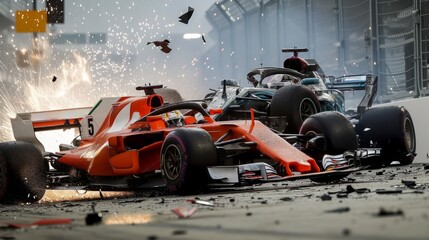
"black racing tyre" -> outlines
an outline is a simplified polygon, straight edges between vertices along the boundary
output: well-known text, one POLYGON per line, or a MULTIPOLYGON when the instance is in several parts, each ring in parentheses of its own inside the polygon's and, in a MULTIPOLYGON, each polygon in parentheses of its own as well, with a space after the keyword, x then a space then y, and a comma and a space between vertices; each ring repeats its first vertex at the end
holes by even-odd
POLYGON ((398 161, 404 165, 412 163, 414 159, 416 150, 416 139, 414 125, 410 114, 404 107, 392 106, 385 106, 381 107, 372 108, 364 112, 356 128, 358 134, 361 147, 381 147, 381 156, 383 164, 388 165, 393 161, 398 161))
POLYGON ((303 123, 305 119, 314 114, 320 112, 320 103, 315 93, 309 88, 305 86, 301 85, 297 85, 288 85, 281 88, 277 91, 273 97, 270 105, 269 112, 270 116, 286 116, 287 125, 284 131, 286 133, 298 133, 300 128, 303 123))
POLYGON ((207 186, 208 177, 207 166, 212 166, 217 164, 217 153, 216 148, 210 135, 205 130, 196 128, 178 129, 168 134, 161 148, 161 171, 166 183, 167 187, 171 192, 182 195, 197 193, 203 190, 207 186))
POLYGON ((27 142, 11 141, 13 142, 8 142, 0 143, 0 203, 12 204, 22 202, 36 202, 42 198, 45 192, 46 184, 46 178, 47 166, 40 151, 32 144, 27 142))
POLYGON ((357 135, 353 126, 349 120, 345 116, 339 112, 333 111, 329 111, 325 112, 321 112, 308 117, 304 122, 299 132, 301 134, 307 135, 308 134, 324 134, 326 141, 326 150, 325 154, 335 155, 344 153, 346 151, 352 151, 358 149, 358 142, 357 135))
POLYGON ((8 191, 9 184, 8 177, 9 179, 8 171, 5 158, 4 158, 2 154, 0 152, 0 203, 2 203, 5 201, 6 195, 7 189, 8 191))

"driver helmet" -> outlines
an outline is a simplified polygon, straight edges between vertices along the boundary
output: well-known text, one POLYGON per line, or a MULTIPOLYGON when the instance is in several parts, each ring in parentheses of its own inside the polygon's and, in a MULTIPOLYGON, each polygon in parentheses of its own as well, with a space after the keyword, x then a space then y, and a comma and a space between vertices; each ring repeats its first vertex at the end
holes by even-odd
POLYGON ((178 110, 173 110, 175 111, 172 111, 162 114, 162 117, 168 127, 180 127, 185 125, 184 117, 182 113, 178 110))

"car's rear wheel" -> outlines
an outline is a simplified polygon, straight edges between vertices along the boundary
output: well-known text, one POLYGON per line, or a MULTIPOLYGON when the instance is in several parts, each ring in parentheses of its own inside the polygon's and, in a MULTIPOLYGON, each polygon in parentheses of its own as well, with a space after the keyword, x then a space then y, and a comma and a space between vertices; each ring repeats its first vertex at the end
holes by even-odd
POLYGON ((194 128, 196 129, 178 129, 168 134, 162 146, 161 154, 161 168, 162 174, 166 182, 167 187, 170 191, 181 195, 188 194, 197 193, 201 191, 206 187, 208 178, 207 167, 217 164, 217 155, 216 148, 210 135, 204 130, 194 128))
POLYGON ((0 202, 5 204, 24 202, 35 202, 41 199, 45 193, 46 183, 46 178, 47 166, 40 151, 31 143, 15 141, 16 142, 8 142, 0 143, 0 202))
POLYGON ((410 114, 404 107, 392 106, 384 106, 370 109, 364 112, 356 128, 358 133, 361 147, 381 147, 381 164, 388 165, 393 161, 398 161, 404 165, 412 163, 414 159, 416 150, 416 137, 413 122, 410 114))
POLYGON ((271 104, 269 110, 270 116, 285 116, 286 118, 287 124, 284 131, 286 133, 298 133, 301 126, 306 119, 310 116, 316 113, 320 112, 320 104, 316 95, 311 89, 302 85, 288 85, 279 89, 275 94, 272 99, 271 104))

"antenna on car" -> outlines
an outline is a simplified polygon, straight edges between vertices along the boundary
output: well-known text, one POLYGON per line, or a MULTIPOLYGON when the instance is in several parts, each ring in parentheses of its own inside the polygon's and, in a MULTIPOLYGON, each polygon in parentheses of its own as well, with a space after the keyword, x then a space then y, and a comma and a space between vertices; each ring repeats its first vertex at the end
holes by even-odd
POLYGON ((155 93, 154 89, 163 88, 163 85, 151 85, 150 82, 147 86, 145 83, 145 86, 138 86, 137 85, 136 90, 144 90, 146 96, 150 96, 149 95, 155 94, 155 93))
POLYGON ((227 84, 227 80, 226 79, 222 81, 223 88, 222 97, 223 98, 227 98, 226 88, 227 84))

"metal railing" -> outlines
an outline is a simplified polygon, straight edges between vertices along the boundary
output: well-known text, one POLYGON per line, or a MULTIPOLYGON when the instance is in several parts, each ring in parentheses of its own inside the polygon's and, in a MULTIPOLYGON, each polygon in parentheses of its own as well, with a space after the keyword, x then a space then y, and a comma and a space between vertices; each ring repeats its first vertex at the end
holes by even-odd
POLYGON ((421 94, 425 96, 429 96, 429 0, 422 0, 420 4, 421 27, 421 42, 422 48, 421 46, 422 56, 422 89, 421 94))

